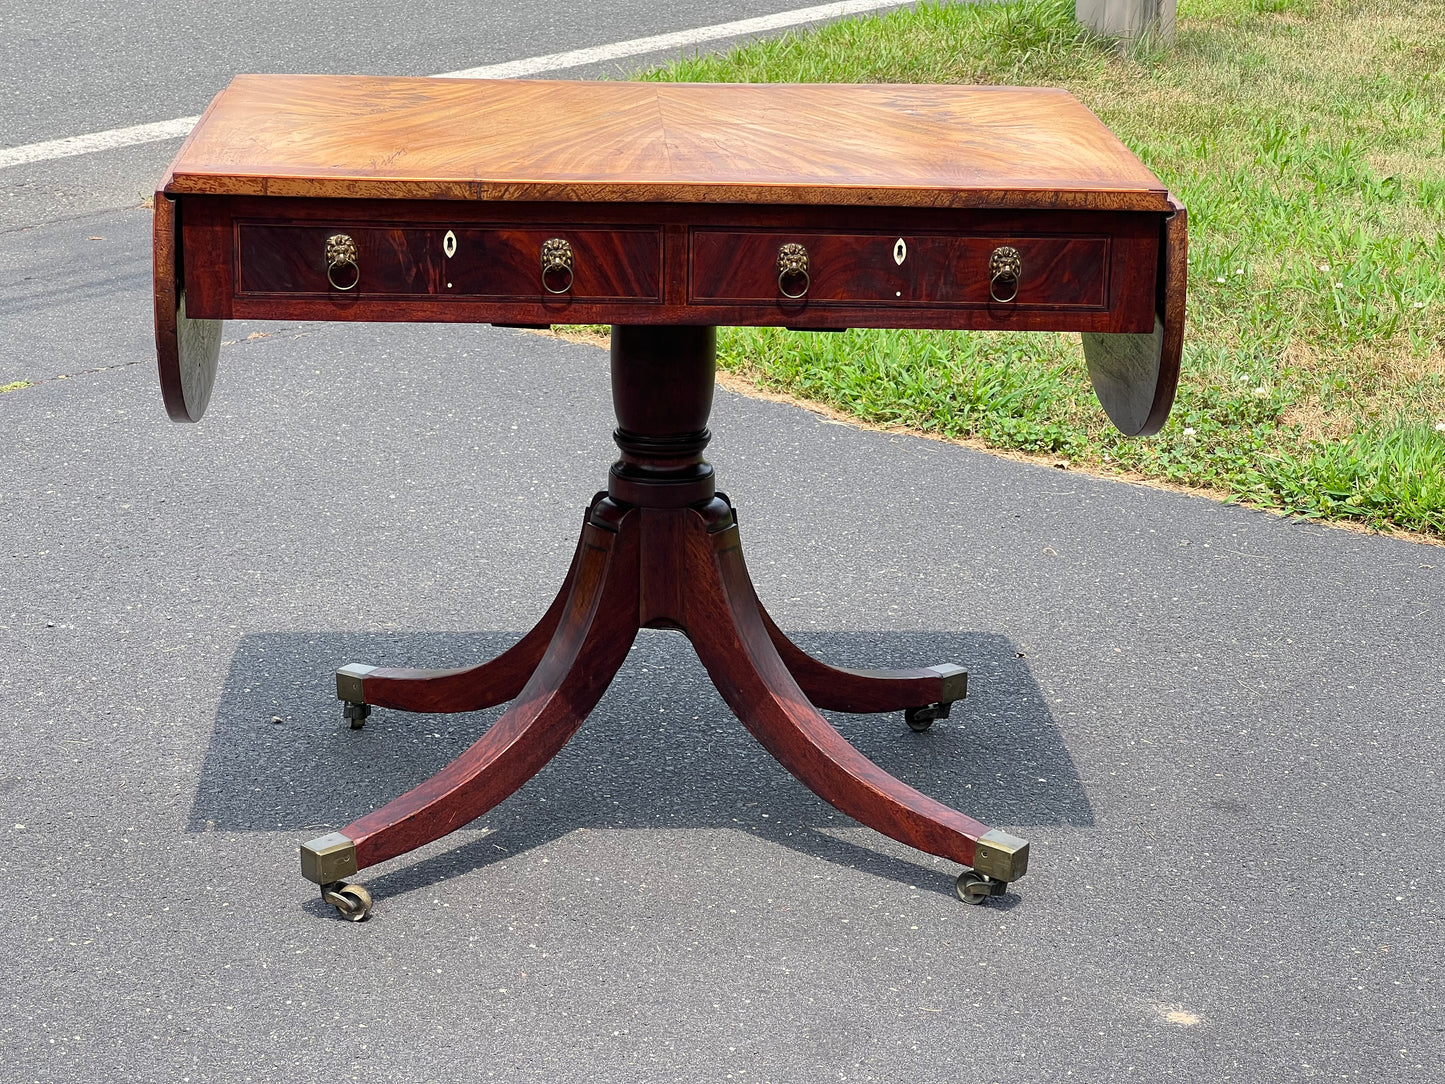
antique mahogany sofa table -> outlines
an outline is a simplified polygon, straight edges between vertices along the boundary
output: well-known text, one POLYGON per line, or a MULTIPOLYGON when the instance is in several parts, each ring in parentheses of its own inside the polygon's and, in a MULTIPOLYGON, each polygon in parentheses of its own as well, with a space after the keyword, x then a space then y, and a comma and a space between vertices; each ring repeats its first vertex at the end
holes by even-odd
POLYGON ((851 327, 1080 331, 1091 378, 1106 413, 1125 434, 1152 434, 1168 416, 1177 380, 1184 312, 1186 215, 1162 184, 1088 111, 1064 91, 998 87, 655 84, 243 75, 216 98, 178 153, 154 200, 155 308, 160 383, 171 418, 198 421, 212 393, 223 319, 463 321, 530 327, 569 323, 612 324, 611 373, 620 457, 588 509, 568 576, 539 624, 495 660, 451 671, 342 666, 336 688, 354 728, 375 705, 414 712, 463 712, 512 703, 470 748, 428 781, 339 830, 301 845, 302 872, 346 918, 364 919, 373 905, 365 889, 344 878, 461 828, 513 793, 555 755, 600 699, 641 627, 682 630, 732 710, 773 756, 828 803, 887 836, 964 865, 956 891, 970 903, 1000 894, 1027 869, 1028 843, 938 803, 878 768, 843 739, 819 711, 901 712, 920 731, 967 693, 967 673, 955 664, 891 671, 839 669, 804 653, 769 619, 746 573, 733 509, 705 460, 719 323, 830 331, 851 327))

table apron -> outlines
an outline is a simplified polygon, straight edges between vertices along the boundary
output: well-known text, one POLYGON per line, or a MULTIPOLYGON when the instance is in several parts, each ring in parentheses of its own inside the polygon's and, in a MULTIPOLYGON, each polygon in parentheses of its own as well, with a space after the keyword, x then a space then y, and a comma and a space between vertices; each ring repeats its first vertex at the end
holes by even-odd
POLYGON ((507 324, 741 325, 823 330, 853 327, 1144 333, 1153 329, 1162 216, 1147 212, 948 210, 929 208, 779 207, 672 204, 539 204, 182 196, 183 274, 191 318, 329 321, 485 322, 507 324), (1014 251, 1023 270, 999 291, 991 281, 994 255, 1000 251, 1014 251), (784 245, 803 250, 807 277, 783 282, 779 262, 784 245), (544 286, 541 251, 551 241, 561 242, 565 263, 544 286), (328 279, 328 244, 343 236, 353 263, 328 279))

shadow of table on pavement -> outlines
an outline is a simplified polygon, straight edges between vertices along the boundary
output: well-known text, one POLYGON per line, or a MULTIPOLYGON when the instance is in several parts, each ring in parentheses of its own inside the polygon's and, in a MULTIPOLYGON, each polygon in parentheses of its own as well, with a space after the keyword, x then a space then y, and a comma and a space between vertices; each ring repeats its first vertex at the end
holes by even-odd
MULTIPOLYGON (((730 713, 682 634, 644 630, 606 696, 562 752, 521 790, 472 824, 489 832, 368 880, 374 890, 392 894, 421 887, 543 844, 577 829, 729 829, 745 831, 809 855, 907 883, 918 881, 920 868, 859 840, 854 822, 813 795, 770 758, 730 713)), ((516 640, 516 633, 421 633, 369 634, 294 632, 247 635, 232 660, 189 820, 189 831, 295 831, 298 838, 344 824, 428 778, 479 737, 503 709, 433 716, 377 708, 361 731, 349 730, 334 695, 332 672, 339 664, 458 666, 494 656, 516 640)), ((1003 636, 964 632, 803 632, 793 636, 804 650, 837 665, 897 667, 955 661, 970 670, 970 695, 926 733, 909 731, 900 714, 828 715, 845 737, 878 765, 932 797, 993 825, 1093 824, 1092 810, 1068 750, 1022 654, 1003 636)))

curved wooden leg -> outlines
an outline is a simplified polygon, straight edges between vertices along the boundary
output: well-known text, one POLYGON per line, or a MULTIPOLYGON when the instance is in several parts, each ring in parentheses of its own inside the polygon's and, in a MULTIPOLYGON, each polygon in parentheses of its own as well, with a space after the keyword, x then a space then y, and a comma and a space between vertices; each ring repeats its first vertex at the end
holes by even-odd
POLYGON ((561 620, 575 576, 581 548, 581 541, 558 593, 539 622, 514 645, 495 658, 481 664, 451 669, 382 668, 350 663, 337 671, 337 696, 348 704, 347 714, 357 726, 368 712, 350 706, 372 705, 414 712, 439 713, 478 711, 515 699, 540 663, 561 620))
POLYGON ((617 534, 592 525, 584 528, 572 587, 556 631, 541 661, 517 699, 484 736, 438 774, 375 812, 361 817, 337 832, 302 846, 303 874, 323 884, 423 845, 469 823, 513 793, 549 761, 579 727, 625 659, 638 627, 638 564, 636 534, 626 522, 617 534))
POLYGON ((1024 874, 1028 843, 989 827, 930 798, 882 770, 851 746, 807 700, 773 644, 744 564, 736 526, 710 534, 699 528, 689 532, 686 562, 689 590, 683 623, 706 669, 733 711, 775 759, 824 800, 856 820, 917 849, 975 867, 996 880, 1011 881, 1024 874))
POLYGON ((959 665, 945 664, 922 668, 890 670, 835 667, 822 662, 797 647, 777 626, 760 603, 758 612, 766 632, 782 661, 808 700, 818 708, 849 713, 871 713, 923 708, 937 709, 930 719, 947 715, 948 705, 967 696, 967 672, 959 665))

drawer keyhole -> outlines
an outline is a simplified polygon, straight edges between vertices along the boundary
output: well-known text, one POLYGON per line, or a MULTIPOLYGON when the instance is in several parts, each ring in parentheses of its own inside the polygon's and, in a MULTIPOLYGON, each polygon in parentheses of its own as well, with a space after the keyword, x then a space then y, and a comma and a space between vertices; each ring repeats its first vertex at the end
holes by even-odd
POLYGON ((444 255, 448 258, 453 257, 457 250, 457 240, 456 236, 452 230, 448 230, 444 236, 442 244, 444 255))

